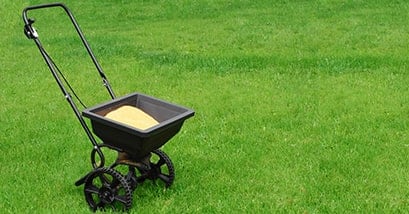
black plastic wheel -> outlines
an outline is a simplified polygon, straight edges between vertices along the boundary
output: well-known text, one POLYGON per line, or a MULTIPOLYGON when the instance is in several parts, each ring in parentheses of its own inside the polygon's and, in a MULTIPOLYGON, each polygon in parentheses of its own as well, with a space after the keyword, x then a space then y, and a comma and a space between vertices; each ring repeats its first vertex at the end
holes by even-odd
POLYGON ((136 177, 137 183, 141 183, 145 181, 146 179, 154 181, 159 180, 166 186, 164 187, 170 187, 174 181, 175 175, 174 167, 172 162, 167 154, 159 149, 152 151, 152 156, 151 156, 149 165, 150 165, 149 169, 138 169, 140 175, 136 175, 136 177))
POLYGON ((85 183, 84 188, 85 199, 90 207, 94 212, 98 209, 102 209, 111 208, 114 210, 118 210, 125 211, 129 210, 132 204, 132 191, 125 178, 118 172, 114 169, 106 168, 97 168, 94 172, 90 174, 85 183))

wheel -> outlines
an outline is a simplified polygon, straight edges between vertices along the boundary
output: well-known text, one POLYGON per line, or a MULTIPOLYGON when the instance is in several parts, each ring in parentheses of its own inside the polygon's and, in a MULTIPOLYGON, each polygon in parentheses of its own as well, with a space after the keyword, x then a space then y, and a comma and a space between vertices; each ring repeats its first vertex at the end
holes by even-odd
POLYGON ((165 186, 166 188, 171 186, 173 182, 175 177, 175 173, 173 164, 170 159, 166 153, 158 149, 153 151, 152 150, 152 155, 149 162, 150 167, 149 168, 151 169, 142 169, 138 168, 138 172, 141 174, 136 176, 137 183, 141 183, 145 181, 146 179, 150 180, 155 181, 159 179, 165 186))
POLYGON ((94 212, 98 209, 103 209, 111 207, 114 210, 120 210, 125 211, 129 210, 132 204, 132 191, 127 182, 125 178, 118 172, 114 169, 106 168, 97 168, 94 172, 89 175, 85 182, 84 189, 85 198, 87 202, 90 207, 94 212))

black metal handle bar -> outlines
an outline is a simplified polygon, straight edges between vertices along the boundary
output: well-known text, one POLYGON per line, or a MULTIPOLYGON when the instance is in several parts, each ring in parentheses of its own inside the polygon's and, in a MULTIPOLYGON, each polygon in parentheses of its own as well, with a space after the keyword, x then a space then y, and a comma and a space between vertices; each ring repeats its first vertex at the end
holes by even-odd
POLYGON ((64 4, 60 3, 52 3, 50 4, 44 4, 26 7, 23 11, 23 20, 25 24, 24 28, 24 32, 27 37, 34 40, 51 72, 64 95, 74 112, 77 118, 81 124, 87 135, 94 147, 94 149, 100 157, 102 163, 104 163, 104 156, 100 148, 100 147, 86 123, 71 96, 64 86, 57 72, 58 69, 52 60, 43 47, 39 39, 36 31, 32 25, 34 23, 34 19, 27 18, 28 11, 33 10, 54 7, 62 7, 70 18, 70 19, 82 41, 83 44, 87 50, 102 79, 104 85, 108 91, 113 100, 115 96, 107 79, 93 53, 81 30, 74 17, 68 8, 64 4))
POLYGON ((77 22, 69 9, 62 3, 48 3, 50 4, 45 4, 37 5, 26 7, 23 11, 23 20, 25 24, 25 28, 24 26, 26 36, 30 39, 38 39, 38 35, 34 28, 32 26, 33 22, 34 24, 34 19, 27 18, 27 15, 28 11, 33 10, 54 7, 59 7, 63 8, 66 13, 69 17, 81 40, 91 58, 103 81, 103 83, 111 97, 113 99, 116 97, 101 67, 91 49, 88 43, 77 22))

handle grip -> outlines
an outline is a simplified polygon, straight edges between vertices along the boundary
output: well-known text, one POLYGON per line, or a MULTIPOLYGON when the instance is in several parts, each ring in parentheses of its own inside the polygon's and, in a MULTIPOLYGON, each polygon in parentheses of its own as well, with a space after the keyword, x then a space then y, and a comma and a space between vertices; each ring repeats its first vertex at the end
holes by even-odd
POLYGON ((27 15, 28 11, 33 10, 45 8, 54 7, 62 7, 70 17, 72 21, 73 19, 73 17, 71 13, 67 7, 64 4, 60 3, 47 3, 49 4, 44 4, 31 6, 27 7, 23 10, 23 15, 22 15, 24 23, 25 23, 24 28, 24 32, 28 39, 34 39, 38 38, 38 35, 34 27, 32 27, 32 25, 35 21, 36 20, 27 17, 27 15))

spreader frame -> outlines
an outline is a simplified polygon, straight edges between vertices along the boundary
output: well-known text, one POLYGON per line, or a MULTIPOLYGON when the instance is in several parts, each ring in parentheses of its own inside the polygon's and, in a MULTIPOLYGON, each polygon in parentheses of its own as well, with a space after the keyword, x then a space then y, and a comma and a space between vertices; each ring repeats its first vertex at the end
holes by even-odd
POLYGON ((92 170, 74 183, 78 186, 84 184, 84 192, 86 201, 93 211, 102 208, 110 207, 128 210, 132 204, 132 193, 138 185, 146 180, 161 180, 167 188, 173 183, 175 176, 173 163, 167 155, 159 148, 179 132, 185 120, 193 116, 195 112, 188 108, 137 92, 117 98, 114 93, 108 80, 72 13, 63 3, 51 3, 26 7, 23 11, 24 32, 27 37, 34 41, 61 91, 68 102, 92 144, 91 159, 92 170), (48 8, 62 8, 70 19, 99 74, 106 89, 111 97, 110 101, 80 111, 70 92, 83 104, 41 43, 37 32, 33 26, 35 20, 27 16, 29 11, 48 8), (139 108, 156 119, 160 123, 146 130, 138 129, 104 117, 107 113, 123 105, 129 105, 139 108), (105 166, 105 158, 101 148, 105 147, 118 152, 118 157, 109 167, 105 166), (120 165, 126 165, 129 171, 124 175, 115 169, 120 165), (90 120, 91 128, 86 124, 85 117, 90 120), (102 142, 97 142, 96 135, 102 142))

